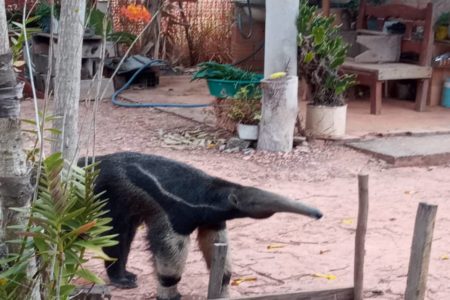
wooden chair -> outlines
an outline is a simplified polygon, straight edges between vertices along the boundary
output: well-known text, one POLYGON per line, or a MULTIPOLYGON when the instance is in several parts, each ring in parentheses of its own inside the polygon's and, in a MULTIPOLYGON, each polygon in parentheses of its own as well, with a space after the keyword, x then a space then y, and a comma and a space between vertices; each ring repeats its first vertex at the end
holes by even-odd
POLYGON ((388 80, 414 79, 418 80, 416 103, 415 107, 417 111, 424 111, 425 109, 432 70, 431 66, 432 38, 432 3, 421 9, 405 5, 399 4, 376 6, 366 4, 366 0, 362 0, 360 6, 357 27, 358 31, 363 31, 367 29, 367 22, 368 18, 373 17, 377 20, 378 29, 381 29, 388 18, 393 18, 398 19, 405 24, 406 29, 401 42, 401 53, 410 53, 417 54, 419 58, 418 62, 381 63, 377 64, 373 63, 357 63, 348 59, 342 66, 342 71, 349 74, 355 74, 359 84, 366 85, 370 87, 371 114, 380 114, 382 102, 382 84, 388 80), (413 35, 418 26, 423 26, 423 32, 422 39, 418 39, 413 35))

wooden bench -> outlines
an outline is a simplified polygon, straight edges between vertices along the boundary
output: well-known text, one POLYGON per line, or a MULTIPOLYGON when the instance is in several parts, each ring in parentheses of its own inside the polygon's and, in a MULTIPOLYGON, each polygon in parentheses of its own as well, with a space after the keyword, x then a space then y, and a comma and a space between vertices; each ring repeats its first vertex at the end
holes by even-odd
POLYGON ((362 0, 360 6, 357 27, 358 31, 363 31, 367 29, 367 20, 371 17, 376 18, 378 30, 382 29, 384 22, 391 18, 398 20, 405 25, 405 32, 403 35, 401 43, 401 53, 410 53, 418 55, 418 62, 378 63, 357 63, 349 59, 342 65, 342 71, 349 74, 355 74, 357 82, 362 85, 367 85, 370 89, 370 100, 371 104, 370 109, 370 114, 380 114, 382 103, 382 87, 383 83, 390 80, 413 79, 417 79, 418 81, 415 107, 417 111, 424 111, 425 109, 432 70, 431 66, 432 40, 432 4, 430 3, 424 8, 417 8, 405 5, 399 4, 376 6, 366 4, 366 0, 362 0), (422 38, 418 39, 415 33, 418 27, 423 28, 422 38))

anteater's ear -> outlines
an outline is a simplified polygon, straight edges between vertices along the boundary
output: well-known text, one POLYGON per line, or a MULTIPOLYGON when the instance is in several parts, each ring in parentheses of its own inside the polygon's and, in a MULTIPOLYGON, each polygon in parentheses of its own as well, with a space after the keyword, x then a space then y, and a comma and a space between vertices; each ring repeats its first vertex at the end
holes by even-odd
POLYGON ((239 205, 239 201, 238 197, 235 192, 236 191, 232 191, 228 196, 228 199, 231 204, 235 206, 238 206, 239 205))

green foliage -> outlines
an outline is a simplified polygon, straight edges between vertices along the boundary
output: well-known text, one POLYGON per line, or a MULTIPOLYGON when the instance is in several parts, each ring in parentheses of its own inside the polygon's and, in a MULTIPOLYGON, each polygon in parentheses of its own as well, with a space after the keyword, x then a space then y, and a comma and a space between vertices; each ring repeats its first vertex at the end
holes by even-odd
POLYGON ((236 94, 233 98, 229 99, 231 103, 228 113, 228 117, 234 121, 242 124, 251 125, 256 125, 260 122, 261 118, 261 103, 262 93, 259 89, 252 93, 248 87, 242 87, 236 94))
MULTIPOLYGON (((99 10, 95 8, 92 8, 87 15, 87 26, 94 30, 95 34, 103 36, 104 30, 104 28, 105 14, 99 10)), ((107 34, 111 32, 112 32, 112 23, 108 20, 106 18, 106 32, 107 34)))
MULTIPOLYGON (((20 252, 11 254, 0 262, 3 270, 0 274, 0 299, 27 299, 35 283, 40 281, 42 299, 68 299, 75 287, 71 281, 76 277, 80 277, 95 283, 102 283, 101 279, 87 269, 83 268, 82 264, 86 262, 85 251, 90 250, 101 254, 101 248, 117 244, 113 239, 114 235, 105 235, 112 228, 108 226, 110 219, 105 217, 105 200, 101 200, 99 195, 94 194, 94 183, 99 171, 95 164, 82 168, 75 166, 65 167, 65 163, 60 153, 54 153, 42 162, 42 173, 39 179, 37 199, 33 202, 30 209, 15 209, 24 212, 28 212, 30 216, 28 226, 15 226, 19 238, 11 242, 20 244, 20 252), (37 271, 32 280, 27 279, 27 267, 36 255, 37 259, 37 271)), ((102 254, 102 257, 109 259, 106 255, 102 254)))
POLYGON ((259 82, 264 77, 261 75, 256 73, 245 71, 241 69, 228 64, 220 64, 216 62, 211 61, 209 62, 204 62, 199 64, 198 66, 200 69, 194 73, 192 80, 205 79, 214 79, 229 80, 244 81, 259 82))
POLYGON ((435 27, 442 26, 449 26, 450 24, 450 12, 444 12, 446 13, 442 13, 438 18, 435 24, 435 27))
POLYGON ((41 29, 45 32, 50 32, 50 28, 52 20, 51 16, 52 6, 53 4, 53 14, 56 19, 59 19, 60 13, 60 5, 57 3, 54 4, 50 2, 52 1, 43 0, 38 3, 36 10, 35 15, 39 17, 39 24, 41 29))
POLYGON ((116 43, 122 43, 127 45, 128 46, 129 46, 136 40, 137 36, 131 33, 125 32, 112 32, 107 35, 107 40, 116 43))
POLYGON ((31 27, 30 29, 29 25, 32 24, 40 18, 39 16, 35 16, 30 18, 26 19, 25 23, 26 29, 26 37, 25 34, 25 28, 22 22, 11 21, 9 25, 9 30, 14 34, 11 38, 12 44, 11 49, 13 56, 13 61, 16 62, 21 59, 23 53, 23 49, 25 41, 25 36, 28 41, 33 33, 40 32, 40 28, 31 27))
POLYGON ((315 105, 340 106, 344 104, 344 99, 343 95, 348 88, 354 84, 354 77, 340 74, 339 69, 345 60, 348 46, 338 34, 338 29, 333 25, 335 20, 334 16, 326 17, 320 14, 316 6, 309 6, 306 0, 300 0, 300 6, 299 17, 297 20, 299 53, 298 66, 300 72, 300 76, 304 77, 311 89, 313 98, 311 102, 315 105))
MULTIPOLYGON (((38 3, 35 14, 37 16, 40 18, 49 18, 51 15, 51 10, 52 10, 50 1, 43 0, 38 3)), ((60 5, 58 4, 57 3, 54 7, 54 16, 59 19, 60 13, 60 5)))
POLYGON ((92 8, 89 12, 87 16, 87 26, 92 29, 93 29, 96 35, 104 36, 106 32, 106 40, 111 41, 117 43, 123 43, 130 46, 132 42, 136 39, 136 35, 126 32, 113 32, 113 28, 111 20, 109 20, 105 14, 96 8, 92 8))

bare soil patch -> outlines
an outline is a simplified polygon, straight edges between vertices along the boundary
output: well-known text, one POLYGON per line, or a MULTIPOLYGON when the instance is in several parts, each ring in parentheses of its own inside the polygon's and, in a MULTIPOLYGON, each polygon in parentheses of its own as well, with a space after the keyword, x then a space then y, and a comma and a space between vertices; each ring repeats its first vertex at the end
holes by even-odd
MULTIPOLYGON (((439 205, 432 249, 427 298, 437 300, 450 299, 450 261, 448 257, 450 253, 450 219, 446 214, 450 209, 450 166, 390 168, 382 162, 339 145, 321 142, 313 142, 288 154, 248 153, 225 153, 212 148, 188 146, 175 149, 165 144, 161 138, 161 132, 174 132, 181 130, 202 128, 199 124, 155 109, 130 109, 114 107, 108 102, 102 102, 99 108, 96 139, 96 154, 102 154, 123 151, 134 151, 161 155, 188 163, 213 175, 244 184, 262 188, 304 201, 321 209, 326 217, 316 222, 296 215, 280 214, 266 220, 239 219, 228 223, 233 270, 233 279, 255 277, 256 281, 247 281, 231 288, 231 296, 251 295, 348 286, 352 286, 354 237, 357 211, 357 174, 362 171, 370 174, 370 200, 365 277, 365 292, 367 297, 379 299, 402 299, 405 288, 414 221, 418 202, 423 201, 439 205), (316 274, 331 274, 337 277, 333 280, 321 277, 316 274)), ((134 241, 128 265, 130 270, 138 274, 139 287, 131 290, 112 289, 113 299, 155 299, 155 278, 142 227, 134 241)), ((180 292, 190 298, 204 299, 207 293, 208 273, 193 236, 187 266, 180 284, 180 292)), ((106 278, 102 262, 93 260, 87 265, 106 278)), ((29 118, 34 114, 31 101, 23 101, 23 116, 29 118)), ((89 114, 90 109, 82 104, 80 114, 82 119, 89 114)))

